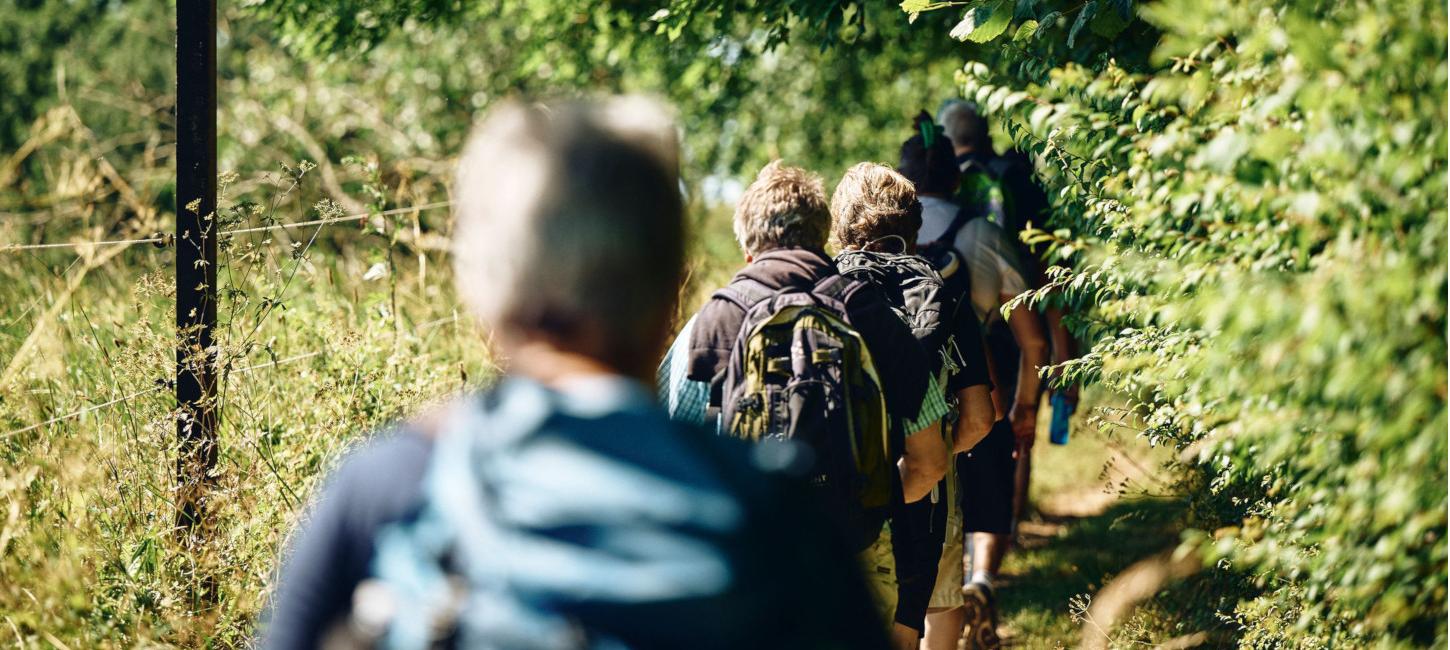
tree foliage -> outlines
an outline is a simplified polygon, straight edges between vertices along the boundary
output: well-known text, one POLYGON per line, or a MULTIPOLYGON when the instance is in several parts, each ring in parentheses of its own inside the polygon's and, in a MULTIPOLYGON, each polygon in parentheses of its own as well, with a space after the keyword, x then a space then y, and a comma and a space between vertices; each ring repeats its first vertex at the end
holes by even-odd
MULTIPOLYGON (((1066 302, 1091 351, 1063 374, 1122 394, 1148 439, 1176 450, 1170 470, 1191 506, 1181 550, 1202 555, 1208 577, 1233 586, 1236 604, 1224 613, 1240 645, 1251 647, 1413 647, 1446 644, 1446 9, 1428 1, 1191 0, 905 0, 899 7, 837 0, 463 3, 452 0, 256 0, 223 10, 220 47, 222 168, 241 172, 230 196, 305 211, 269 180, 278 161, 314 160, 319 191, 339 202, 373 191, 369 204, 391 206, 443 196, 448 164, 477 113, 501 97, 612 91, 655 92, 678 105, 687 147, 687 185, 748 176, 769 158, 782 157, 832 175, 859 160, 891 160, 914 112, 958 93, 980 104, 1017 148, 1033 156, 1054 205, 1031 238, 1058 264, 1049 287, 1022 300, 1066 302)), ((18 0, 0 22, 0 196, 6 242, 150 234, 172 208, 168 138, 172 38, 164 5, 18 0)), ((130 524, 80 512, 46 515, 35 503, 68 503, 67 486, 31 471, 0 492, 25 494, 36 537, 13 538, 0 571, 64 574, 19 624, 27 635, 75 616, 97 624, 92 632, 61 635, 79 645, 126 644, 155 635, 183 644, 207 638, 240 642, 256 606, 272 542, 218 550, 213 563, 238 566, 223 619, 178 633, 180 598, 130 524), (106 553, 81 557, 78 541, 51 539, 47 531, 98 529, 106 553), (78 598, 83 583, 106 586, 78 598)), ((256 507, 250 491, 282 489, 238 480, 240 510, 257 510, 237 531, 274 531, 295 506, 256 507)), ((4 404, 16 426, 56 408, 15 390, 4 404)), ((328 456, 305 447, 283 473, 309 482, 328 456)), ((36 459, 30 437, 5 442, 8 467, 36 459)), ((377 395, 359 406, 372 424, 400 407, 377 395)), ((159 325, 143 337, 164 360, 167 339, 159 325)), ((26 338, 24 317, 8 319, 7 341, 26 338)), ((360 422, 329 428, 328 441, 342 441, 360 422)), ((154 364, 139 364, 126 375, 144 385, 154 364)), ((37 379, 29 393, 50 395, 52 379, 37 379)), ((64 356, 77 382, 97 382, 64 356)), ((35 258, 60 278, 65 262, 35 258)), ((15 586, 0 601, 30 604, 15 586)), ((443 385, 433 368, 416 385, 443 385)), ((390 333, 392 320, 367 324, 390 333)), ((174 553, 159 564, 187 564, 174 553)))
POLYGON ((834 174, 844 170, 844 161, 888 157, 909 131, 911 114, 952 91, 955 62, 935 54, 953 42, 933 24, 908 25, 892 7, 864 9, 811 0, 792 5, 821 29, 791 31, 800 20, 783 13, 770 16, 717 1, 663 9, 656 3, 535 0, 469 5, 436 0, 399 0, 317 3, 312 0, 265 0, 248 10, 280 26, 284 44, 308 57, 337 59, 347 56, 401 56, 398 65, 438 68, 447 80, 443 87, 480 99, 471 108, 479 111, 490 101, 509 96, 530 98, 608 91, 646 92, 670 100, 679 110, 686 145, 687 183, 697 187, 708 176, 734 177, 752 172, 771 159, 781 157, 834 174), (452 56, 438 56, 438 47, 450 48, 452 56))
POLYGON ((1446 603, 1446 159, 1446 15, 1440 3, 1246 1, 1205 3, 1171 0, 1133 6, 1123 2, 1043 3, 1003 1, 971 4, 957 35, 997 43, 997 54, 964 66, 962 92, 1004 123, 1014 142, 1039 160, 1054 199, 1053 213, 1035 239, 1072 268, 1056 268, 1051 286, 1023 300, 1065 300, 1079 310, 1079 329, 1096 340, 1092 352, 1069 368, 1068 377, 1097 381, 1129 397, 1152 440, 1176 446, 1197 515, 1184 546, 1201 549, 1219 572, 1245 577, 1257 590, 1233 612, 1246 647, 1443 646, 1446 603), (1119 58, 1115 40, 1142 22, 1159 36, 1150 53, 1119 58), (1016 6, 1015 30, 970 15, 1016 6))

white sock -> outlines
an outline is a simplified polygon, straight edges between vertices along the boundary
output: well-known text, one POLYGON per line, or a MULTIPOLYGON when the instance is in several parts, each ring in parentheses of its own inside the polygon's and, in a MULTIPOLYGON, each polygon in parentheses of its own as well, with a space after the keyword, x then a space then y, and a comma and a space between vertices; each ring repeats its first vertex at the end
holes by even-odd
POLYGON ((984 570, 974 570, 971 575, 969 582, 972 583, 982 584, 990 589, 993 585, 995 576, 992 574, 984 570))

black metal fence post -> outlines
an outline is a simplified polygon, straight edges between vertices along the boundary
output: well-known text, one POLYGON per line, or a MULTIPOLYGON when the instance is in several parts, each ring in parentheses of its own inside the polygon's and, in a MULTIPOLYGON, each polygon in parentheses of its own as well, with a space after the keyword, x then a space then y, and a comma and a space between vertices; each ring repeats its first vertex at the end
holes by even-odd
POLYGON ((176 378, 178 452, 177 466, 179 526, 188 531, 202 521, 208 473, 215 464, 217 451, 216 356, 212 341, 216 323, 216 270, 217 248, 215 221, 217 165, 216 136, 217 94, 216 67, 216 0, 177 0, 177 84, 176 88, 177 160, 175 248, 176 252, 176 323, 178 335, 176 378))

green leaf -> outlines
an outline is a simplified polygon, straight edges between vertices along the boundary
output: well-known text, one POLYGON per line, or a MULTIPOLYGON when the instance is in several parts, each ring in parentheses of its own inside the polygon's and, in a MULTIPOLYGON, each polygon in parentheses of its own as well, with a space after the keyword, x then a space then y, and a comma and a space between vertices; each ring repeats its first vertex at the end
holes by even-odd
POLYGON ((1089 23, 1097 11, 1097 0, 1090 0, 1084 4, 1070 30, 1067 42, 1069 48, 1074 47, 1076 38, 1081 29, 1089 23))
POLYGON ((1098 11, 1089 24, 1089 28, 1093 33, 1108 39, 1114 38, 1126 28, 1131 22, 1131 2, 1127 0, 1108 0, 1103 11, 1098 11))
POLYGON ((1013 0, 998 0, 994 3, 977 5, 968 10, 961 21, 952 30, 950 35, 957 40, 966 40, 978 43, 986 43, 1000 36, 1011 23, 1013 0))
MULTIPOLYGON (((908 22, 914 23, 922 12, 932 11, 960 3, 949 2, 935 2, 931 0, 903 0, 899 5, 903 12, 909 14, 908 22)), ((848 5, 848 9, 854 8, 854 5, 848 5)), ((832 6, 828 4, 827 9, 832 6)))
POLYGON ((1032 37, 1039 27, 1038 21, 1030 19, 1021 24, 1016 31, 1012 39, 1014 43, 1023 41, 1032 37))
POLYGON ((1062 13, 1058 11, 1051 11, 1040 19, 1038 27, 1036 31, 1033 35, 1034 38, 1040 38, 1045 34, 1048 29, 1055 27, 1062 16, 1062 13))
POLYGON ((965 40, 977 29, 980 22, 984 21, 989 17, 985 14, 990 12, 981 6, 977 6, 969 9, 964 15, 962 19, 949 33, 950 37, 957 40, 965 40))

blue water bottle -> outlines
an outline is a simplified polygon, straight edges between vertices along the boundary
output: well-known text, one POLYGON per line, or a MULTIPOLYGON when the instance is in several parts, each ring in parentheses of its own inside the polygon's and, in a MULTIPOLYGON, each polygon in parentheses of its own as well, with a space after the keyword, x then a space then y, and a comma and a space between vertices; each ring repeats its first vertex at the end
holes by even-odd
POLYGON ((1070 401, 1063 392, 1055 392, 1051 398, 1052 414, 1050 426, 1050 443, 1058 445, 1065 445, 1069 442, 1070 428, 1070 419, 1076 407, 1075 401, 1070 401))

